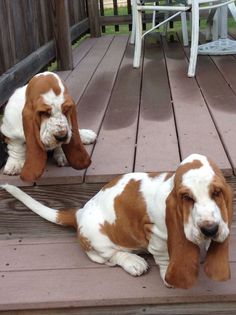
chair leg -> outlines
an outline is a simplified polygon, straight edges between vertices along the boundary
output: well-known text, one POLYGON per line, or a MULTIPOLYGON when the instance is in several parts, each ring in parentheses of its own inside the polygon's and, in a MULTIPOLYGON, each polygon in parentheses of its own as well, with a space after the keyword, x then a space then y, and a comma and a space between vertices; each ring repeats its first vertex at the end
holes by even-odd
POLYGON ((228 7, 231 13, 231 14, 235 21, 236 21, 236 8, 235 3, 231 3, 227 5, 229 6, 228 7))
POLYGON ((136 15, 135 13, 136 19, 136 23, 135 21, 136 26, 135 39, 135 46, 133 63, 133 67, 135 68, 139 68, 140 64, 141 55, 142 41, 142 12, 138 10, 136 10, 136 15))
POLYGON ((130 39, 130 44, 134 44, 135 43, 135 39, 136 25, 136 16, 135 16, 137 11, 136 6, 137 8, 137 4, 135 0, 133 0, 132 5, 132 29, 130 39))
POLYGON ((182 12, 181 15, 181 22, 182 28, 183 44, 184 46, 188 46, 189 43, 188 38, 187 22, 186 16, 186 12, 182 12))
POLYGON ((199 8, 198 1, 193 1, 192 4, 192 30, 190 55, 189 65, 188 72, 188 76, 190 77, 194 77, 195 75, 196 66, 197 60, 198 49, 199 33, 199 8))

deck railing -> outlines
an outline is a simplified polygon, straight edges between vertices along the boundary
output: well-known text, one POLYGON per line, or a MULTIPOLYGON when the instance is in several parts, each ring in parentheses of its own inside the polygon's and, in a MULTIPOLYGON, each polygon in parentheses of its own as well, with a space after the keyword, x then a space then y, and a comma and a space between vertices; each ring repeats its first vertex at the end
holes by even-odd
POLYGON ((4 103, 15 89, 29 80, 34 74, 38 72, 56 57, 60 70, 72 68, 71 42, 77 39, 81 36, 89 31, 89 24, 87 0, 22 0, 18 1, 0 0, 0 98, 0 106, 4 103))
POLYGON ((58 66, 58 70, 67 70, 73 68, 71 42, 78 39, 82 35, 90 32, 92 37, 97 37, 107 30, 108 26, 112 26, 115 31, 119 31, 121 25, 127 25, 131 31, 131 0, 109 0, 111 7, 108 12, 105 6, 105 0, 7 0, 0 0, 0 106, 5 103, 14 90, 18 87, 26 83, 31 77, 49 64, 52 60, 56 58, 58 66))

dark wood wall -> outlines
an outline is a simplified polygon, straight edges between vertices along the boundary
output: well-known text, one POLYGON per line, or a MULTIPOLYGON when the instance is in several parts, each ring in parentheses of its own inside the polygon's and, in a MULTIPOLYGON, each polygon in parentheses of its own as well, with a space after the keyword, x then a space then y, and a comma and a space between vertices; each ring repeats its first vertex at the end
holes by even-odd
MULTIPOLYGON (((51 10, 51 0, 0 0, 0 75, 1 75, 12 66, 53 39, 53 22, 51 10)), ((68 0, 69 16, 70 26, 72 26, 87 18, 86 4, 85 1, 72 0, 68 0)))
MULTIPOLYGON (((34 74, 38 72, 57 56, 64 58, 69 56, 68 50, 71 49, 71 42, 77 39, 81 36, 89 31, 89 21, 87 9, 87 0, 0 0, 0 106, 5 103, 14 90, 18 87, 26 83, 34 74), (58 52, 59 47, 63 53, 58 52), (59 40, 62 42, 58 45, 59 40)), ((67 62, 71 68, 72 62, 67 62)))

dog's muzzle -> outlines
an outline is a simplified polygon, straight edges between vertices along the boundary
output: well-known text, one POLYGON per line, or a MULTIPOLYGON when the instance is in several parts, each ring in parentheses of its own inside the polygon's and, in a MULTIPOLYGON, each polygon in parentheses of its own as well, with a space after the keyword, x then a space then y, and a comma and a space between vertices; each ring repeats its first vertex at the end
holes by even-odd
POLYGON ((219 228, 219 224, 217 223, 205 223, 207 224, 202 224, 200 228, 200 230, 205 237, 210 238, 214 238, 218 232, 219 228))

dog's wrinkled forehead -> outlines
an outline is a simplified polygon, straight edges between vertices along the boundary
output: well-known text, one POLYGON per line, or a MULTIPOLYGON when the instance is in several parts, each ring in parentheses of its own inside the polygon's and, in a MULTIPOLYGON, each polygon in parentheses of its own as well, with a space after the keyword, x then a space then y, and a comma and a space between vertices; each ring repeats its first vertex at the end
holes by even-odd
POLYGON ((27 88, 27 97, 28 97, 32 100, 36 100, 40 95, 43 99, 44 103, 52 107, 53 110, 61 110, 61 105, 64 103, 65 99, 64 95, 65 89, 65 88, 61 80, 58 75, 55 74, 50 72, 45 72, 34 76, 30 81, 27 88))
POLYGON ((188 157, 182 161, 179 167, 176 172, 176 181, 178 182, 179 186, 183 186, 190 189, 193 193, 196 196, 202 193, 208 194, 209 187, 213 180, 215 175, 216 175, 211 165, 206 157, 202 155, 197 154, 193 154, 188 157))

